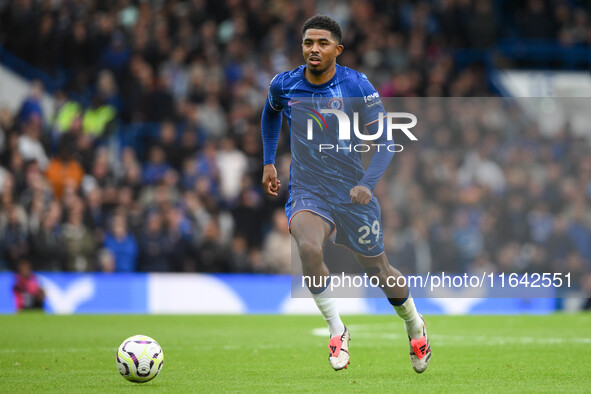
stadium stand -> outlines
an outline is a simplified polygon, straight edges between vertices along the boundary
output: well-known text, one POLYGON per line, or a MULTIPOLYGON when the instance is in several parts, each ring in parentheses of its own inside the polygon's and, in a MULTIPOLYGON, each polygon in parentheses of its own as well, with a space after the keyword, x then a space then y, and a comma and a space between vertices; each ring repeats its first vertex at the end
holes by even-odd
MULTIPOLYGON (((18 260, 30 256, 35 270, 112 271, 286 272, 286 264, 270 264, 268 238, 282 236, 273 213, 285 203, 286 187, 278 200, 267 199, 259 188, 262 166, 259 120, 268 84, 275 74, 300 65, 299 29, 303 20, 317 12, 329 14, 343 25, 345 50, 338 63, 364 71, 383 97, 484 97, 498 94, 489 77, 496 67, 575 69, 587 68, 591 63, 589 1, 510 1, 464 0, 420 1, 353 0, 346 6, 337 1, 192 0, 188 1, 46 1, 18 0, 0 2, 0 64, 33 81, 30 95, 17 112, 0 108, 0 269, 14 269, 18 260), (43 87, 54 97, 54 115, 48 120, 38 101, 43 87)), ((465 108, 467 123, 445 122, 436 113, 420 146, 398 156, 375 192, 382 202, 387 253, 406 272, 485 270, 515 272, 569 269, 577 273, 582 287, 591 268, 591 158, 589 140, 573 135, 567 127, 551 139, 534 128, 504 127, 511 119, 500 119, 501 126, 488 124, 481 105, 465 108)), ((284 134, 280 140, 278 169, 286 184, 289 168, 289 138, 284 134)))

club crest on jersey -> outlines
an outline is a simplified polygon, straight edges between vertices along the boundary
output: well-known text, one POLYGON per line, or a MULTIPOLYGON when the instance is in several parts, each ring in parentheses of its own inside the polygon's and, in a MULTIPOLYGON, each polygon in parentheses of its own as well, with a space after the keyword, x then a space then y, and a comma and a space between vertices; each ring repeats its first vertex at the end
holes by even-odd
POLYGON ((329 100, 327 105, 328 109, 337 110, 341 110, 343 107, 343 100, 339 97, 334 97, 329 100))

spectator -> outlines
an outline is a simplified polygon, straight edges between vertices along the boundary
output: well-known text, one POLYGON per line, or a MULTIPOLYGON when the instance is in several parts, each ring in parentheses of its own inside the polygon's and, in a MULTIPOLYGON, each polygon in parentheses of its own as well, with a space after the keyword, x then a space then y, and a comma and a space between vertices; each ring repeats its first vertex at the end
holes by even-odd
POLYGON ((114 121, 117 113, 115 108, 105 102, 104 98, 97 95, 92 98, 91 106, 85 110, 83 117, 83 133, 91 136, 95 139, 101 138, 108 133, 113 121, 114 121))
POLYGON ((222 241, 222 238, 219 225, 217 220, 210 220, 205 227, 204 238, 199 250, 199 265, 198 267, 200 272, 227 272, 231 269, 229 265, 231 256, 227 247, 222 241))
POLYGON ((94 148, 94 159, 92 163, 91 175, 99 186, 102 188, 106 188, 115 185, 117 182, 116 177, 112 169, 109 159, 109 153, 105 147, 94 148))
POLYGON ((113 255, 110 250, 103 248, 98 253, 98 263, 100 271, 104 273, 111 273, 115 272, 116 268, 115 259, 113 255))
POLYGON ((273 215, 273 228, 266 236, 263 245, 263 250, 264 272, 281 273, 291 273, 291 236, 289 232, 287 219, 283 210, 276 210, 273 215))
POLYGON ((53 202, 42 218, 40 226, 38 230, 32 234, 31 241, 32 245, 34 266, 36 270, 45 271, 62 271, 64 267, 65 252, 62 235, 62 228, 60 221, 62 209, 58 203, 53 202))
POLYGON ((521 35, 525 38, 549 38, 556 35, 556 26, 555 26, 550 13, 547 9, 544 0, 528 0, 526 8, 519 16, 519 24, 521 35))
POLYGON ((251 258, 248 245, 244 237, 238 235, 233 238, 232 244, 232 248, 231 269, 234 272, 252 272, 254 268, 254 264, 251 258))
POLYGON ((199 178, 199 174, 197 166, 196 158, 189 157, 184 160, 182 171, 181 185, 184 190, 189 190, 193 188, 196 184, 199 178))
POLYGON ((65 65, 76 74, 83 72, 93 64, 93 57, 91 45, 88 33, 87 27, 82 20, 77 20, 72 25, 71 30, 65 39, 63 56, 65 65))
POLYGON ((77 189, 80 185, 84 175, 84 171, 80 164, 71 156, 74 150, 75 136, 67 134, 61 137, 58 154, 52 158, 46 171, 46 175, 49 183, 58 199, 62 197, 66 185, 70 183, 75 185, 77 189))
POLYGON ((163 180, 166 173, 172 167, 164 160, 166 159, 164 150, 158 146, 152 146, 150 149, 149 157, 148 161, 144 167, 143 172, 143 181, 145 184, 152 185, 157 183, 163 180))
POLYGON ((120 32, 115 32, 112 36, 110 45, 105 48, 101 56, 101 62, 106 68, 111 70, 116 74, 121 73, 128 63, 131 56, 131 52, 126 42, 125 36, 120 32))
MULTIPOLYGON (((36 162, 31 162, 26 168, 26 173, 25 175, 27 183, 26 189, 20 194, 19 199, 26 210, 31 213, 39 214, 46 210, 53 199, 53 191, 37 165, 36 162)), ((37 223, 30 222, 34 227, 37 223)))
POLYGON ((21 257, 16 265, 15 282, 13 289, 13 291, 16 303, 16 308, 20 311, 26 309, 43 309, 45 297, 45 293, 36 276, 32 271, 32 267, 30 261, 25 257, 21 257))
MULTIPOLYGON (((407 228, 402 235, 402 244, 398 253, 397 261, 400 261, 402 269, 408 272, 419 273, 423 274, 432 270, 432 257, 428 240, 428 231, 427 226, 423 217, 417 217, 407 228)), ((454 234, 455 242, 458 235, 454 234)))
POLYGON ((18 140, 18 149, 20 154, 25 161, 35 160, 41 169, 45 170, 49 164, 49 160, 40 139, 41 135, 41 118, 31 115, 28 120, 22 125, 23 129, 23 133, 18 140))
POLYGON ((505 179, 501 168, 491 160, 487 159, 485 155, 482 151, 469 153, 466 156, 465 162, 459 170, 458 175, 461 186, 467 186, 475 184, 490 188, 494 193, 503 193, 505 186, 505 179))
POLYGON ((220 150, 217 154, 216 161, 216 166, 219 170, 220 186, 220 194, 225 203, 231 206, 235 204, 235 200, 238 198, 242 184, 242 180, 247 168, 247 160, 245 154, 236 148, 234 140, 230 136, 222 139, 220 150))
POLYGON ((17 149, 11 149, 9 157, 8 168, 7 168, 12 177, 9 178, 8 183, 5 187, 10 190, 10 194, 6 193, 5 196, 12 199, 14 197, 21 194, 26 188, 26 179, 25 172, 26 164, 22 156, 17 149))
POLYGON ((579 255, 587 262, 591 262, 591 231, 582 220, 581 216, 576 216, 573 221, 569 227, 568 232, 570 239, 579 255))
POLYGON ((473 6, 473 13, 467 22, 467 33, 466 37, 469 42, 471 47, 478 48, 490 48, 497 42, 498 30, 498 22, 493 9, 493 4, 488 0, 476 0, 473 6))
POLYGON ((565 261, 567 256, 575 247, 571 240, 569 234, 567 221, 561 216, 558 216, 554 219, 552 232, 546 244, 546 246, 552 265, 559 266, 561 262, 565 261))
POLYGON ((145 228, 142 232, 139 238, 139 248, 140 254, 138 267, 140 271, 155 272, 164 272, 171 271, 172 267, 169 260, 170 245, 166 236, 163 230, 163 220, 162 215, 156 211, 149 213, 147 218, 145 228))
POLYGON ((12 205, 5 208, 4 213, 0 214, 0 220, 1 248, 4 252, 3 259, 13 266, 22 258, 29 255, 30 251, 28 230, 27 223, 27 215, 22 207, 18 205, 12 205))
POLYGON ((186 52, 186 48, 180 45, 173 49, 169 60, 164 63, 163 66, 162 76, 167 79, 168 83, 167 84, 171 87, 171 91, 176 101, 182 100, 187 94, 188 80, 189 76, 185 66, 186 52))
POLYGON ((142 111, 144 114, 144 120, 147 122, 162 122, 168 119, 174 118, 174 101, 171 93, 170 92, 169 80, 161 75, 159 78, 153 78, 150 71, 146 75, 146 89, 142 103, 142 111))
POLYGON ((5 108, 0 108, 0 159, 4 157, 8 144, 8 135, 13 132, 15 125, 14 119, 9 109, 4 107, 5 108))
POLYGON ((181 170, 182 157, 179 153, 179 145, 177 139, 177 131, 174 124, 169 121, 164 121, 160 126, 158 139, 152 146, 158 146, 164 152, 164 161, 172 165, 173 168, 178 171, 181 170))
POLYGON ((112 231, 107 233, 104 242, 104 246, 113 256, 115 263, 115 272, 134 272, 136 269, 138 253, 138 247, 135 238, 128 232, 126 218, 120 214, 116 214, 112 219, 112 231))
POLYGON ((52 130, 53 131, 55 140, 58 140, 62 133, 72 131, 74 122, 82 115, 82 106, 76 101, 71 99, 68 94, 62 91, 58 91, 55 95, 55 102, 56 104, 52 130))
POLYGON ((524 195, 518 192, 512 192, 507 198, 507 205, 500 214, 499 225, 504 236, 504 241, 507 242, 513 241, 521 243, 526 243, 529 239, 529 229, 527 221, 526 201, 524 195))
POLYGON ((69 209, 67 215, 68 219, 63 228, 62 235, 62 239, 65 249, 65 270, 77 272, 86 272, 95 270, 94 260, 95 246, 95 241, 93 236, 87 227, 83 223, 83 214, 84 206, 82 201, 74 200, 76 201, 69 209))
POLYGON ((172 206, 177 204, 180 199, 180 192, 175 188, 170 186, 165 182, 163 181, 156 185, 149 187, 144 187, 140 196, 139 197, 140 204, 147 210, 157 210, 163 212, 172 206))
POLYGON ((32 119, 36 119, 37 122, 42 123, 44 118, 44 115, 41 103, 43 92, 43 84, 38 80, 34 80, 31 84, 31 90, 29 95, 22 104, 18 114, 18 120, 20 124, 29 123, 32 119))
POLYGON ((262 231, 264 219, 261 207, 262 203, 262 197, 252 188, 246 188, 241 191, 239 201, 236 207, 232 209, 232 213, 235 224, 235 233, 244 238, 250 247, 260 247, 262 240, 262 231))
MULTIPOLYGON (((8 170, 1 166, 0 167, 0 196, 6 193, 7 188, 12 188, 12 175, 8 170)), ((12 190, 10 190, 11 195, 12 194, 12 190)))
POLYGON ((54 29, 54 19, 52 15, 48 13, 41 16, 36 40, 35 39, 31 49, 33 62, 42 70, 53 75, 55 74, 55 68, 58 63, 57 55, 59 52, 58 41, 55 32, 58 29, 54 29))
POLYGON ((195 271, 196 267, 194 241, 193 243, 195 229, 179 207, 170 207, 166 213, 166 226, 165 230, 166 236, 170 245, 170 251, 169 260, 174 266, 173 270, 179 270, 188 272, 195 271))
POLYGON ((208 182, 208 190, 209 194, 218 195, 218 189, 219 169, 217 166, 217 147, 214 141, 207 141, 201 153, 197 155, 197 170, 201 177, 206 178, 208 182))
POLYGON ((468 213, 464 211, 459 211, 455 217, 455 223, 454 242, 460 254, 460 269, 464 269, 479 255, 484 251, 484 241, 478 228, 471 224, 468 213))
POLYGON ((93 185, 85 194, 87 205, 84 216, 84 224, 95 233, 98 239, 102 239, 103 232, 107 229, 107 214, 104 209, 103 198, 104 190, 97 185, 93 185))
POLYGON ((108 70, 101 70, 98 75, 98 77, 96 85, 97 95, 107 107, 113 108, 115 114, 121 113, 123 108, 123 104, 119 95, 117 83, 114 76, 112 72, 108 70))
POLYGON ((543 245, 550 239, 553 227, 553 218, 548 209, 547 203, 543 201, 538 201, 533 208, 528 214, 529 233, 531 234, 531 238, 533 242, 543 245))
MULTIPOLYGON (((226 136, 228 127, 225 113, 220 103, 219 99, 214 93, 206 97, 206 101, 199 107, 199 112, 204 115, 199 117, 199 126, 203 128, 208 138, 217 139, 226 136)), ((213 80, 208 82, 215 91, 219 90, 217 81, 213 80)))
POLYGON ((177 160, 182 164, 188 159, 194 158, 197 152, 201 149, 202 139, 201 132, 197 129, 188 128, 182 133, 181 138, 180 147, 177 146, 175 156, 178 156, 177 160))

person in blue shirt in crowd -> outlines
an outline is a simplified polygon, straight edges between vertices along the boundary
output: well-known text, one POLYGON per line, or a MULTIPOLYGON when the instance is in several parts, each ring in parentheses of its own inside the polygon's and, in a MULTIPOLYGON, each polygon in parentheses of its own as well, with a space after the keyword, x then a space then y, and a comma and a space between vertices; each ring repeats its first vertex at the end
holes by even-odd
POLYGON ((112 232, 108 232, 105 237, 104 245, 113 255, 115 262, 115 272, 132 272, 136 271, 139 249, 135 237, 127 231, 128 230, 125 216, 117 213, 112 219, 112 232))

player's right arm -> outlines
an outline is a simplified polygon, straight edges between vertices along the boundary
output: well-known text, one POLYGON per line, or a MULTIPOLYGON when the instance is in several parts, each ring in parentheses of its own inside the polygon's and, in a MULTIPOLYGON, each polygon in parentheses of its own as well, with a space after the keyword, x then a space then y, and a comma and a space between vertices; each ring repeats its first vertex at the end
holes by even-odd
MULTIPOLYGON (((374 152, 371 161, 363 177, 359 182, 357 186, 351 190, 351 203, 358 202, 362 204, 367 204, 376 185, 390 163, 394 155, 393 151, 386 149, 382 149, 374 152)), ((358 87, 361 96, 365 99, 359 103, 359 110, 365 125, 371 134, 375 134, 381 121, 380 116, 386 113, 378 93, 364 74, 360 74, 358 87)), ((387 133, 382 133, 382 137, 374 142, 385 145, 390 145, 394 142, 386 139, 387 133)))
POLYGON ((277 196, 280 186, 280 182, 277 178, 277 171, 275 167, 275 160, 278 142, 282 121, 282 113, 283 107, 277 98, 279 91, 278 80, 278 75, 271 82, 266 102, 263 110, 261 122, 264 162, 264 166, 262 182, 262 186, 267 194, 273 196, 277 196))

